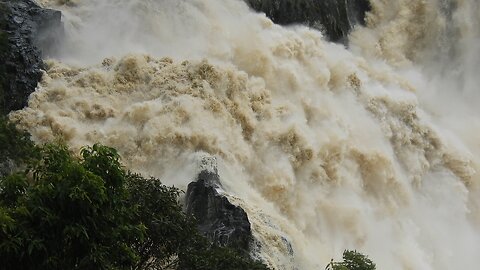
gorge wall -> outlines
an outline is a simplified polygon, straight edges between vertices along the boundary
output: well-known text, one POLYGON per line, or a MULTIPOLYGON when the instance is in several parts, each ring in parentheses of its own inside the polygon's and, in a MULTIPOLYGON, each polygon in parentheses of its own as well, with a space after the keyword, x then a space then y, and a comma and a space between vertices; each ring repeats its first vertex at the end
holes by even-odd
POLYGON ((263 12, 276 23, 284 25, 299 24, 304 24, 317 29, 323 31, 330 40, 346 43, 350 32, 356 24, 364 25, 366 13, 370 10, 370 5, 369 0, 324 0, 320 1, 316 0, 245 0, 255 11, 263 12))
POLYGON ((12 1, 0 1, 0 59, 3 59, 0 63, 0 110, 3 115, 13 110, 17 110, 26 106, 28 97, 35 89, 42 76, 42 69, 44 69, 41 48, 54 48, 62 32, 61 17, 61 12, 42 8, 33 1, 27 0, 23 1, 17 0, 12 1))

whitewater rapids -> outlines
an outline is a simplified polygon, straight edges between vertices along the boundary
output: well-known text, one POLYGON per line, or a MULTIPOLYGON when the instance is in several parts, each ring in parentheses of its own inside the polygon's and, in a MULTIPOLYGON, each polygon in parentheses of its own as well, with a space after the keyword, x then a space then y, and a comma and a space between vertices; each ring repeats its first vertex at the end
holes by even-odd
POLYGON ((222 184, 227 196, 248 213, 256 243, 255 254, 275 269, 323 269, 332 257, 340 261, 343 249, 356 249, 370 256, 380 270, 434 270, 475 269, 480 263, 480 140, 479 71, 480 65, 480 5, 477 0, 373 0, 366 27, 358 27, 350 34, 350 48, 327 42, 320 32, 300 26, 280 27, 261 14, 254 13, 240 0, 87 0, 55 1, 42 0, 42 5, 63 10, 66 42, 47 61, 47 69, 37 91, 31 94, 28 108, 11 113, 10 117, 31 132, 38 143, 62 139, 73 149, 98 142, 117 148, 129 169, 161 178, 164 182, 184 188, 194 177, 197 157, 207 154, 217 157, 222 184))

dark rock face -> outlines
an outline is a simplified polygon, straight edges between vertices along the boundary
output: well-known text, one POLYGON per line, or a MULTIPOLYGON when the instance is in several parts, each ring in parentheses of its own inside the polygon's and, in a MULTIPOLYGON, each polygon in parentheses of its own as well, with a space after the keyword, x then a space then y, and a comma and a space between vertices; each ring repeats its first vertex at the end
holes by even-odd
POLYGON ((190 183, 187 190, 186 197, 186 210, 187 214, 191 214, 196 218, 200 232, 204 234, 208 239, 221 246, 227 246, 241 249, 248 252, 252 238, 250 223, 248 219, 247 215, 243 209, 230 203, 227 198, 218 193, 216 189, 220 186, 218 173, 205 170, 198 175, 197 181, 190 183))
POLYGON ((31 0, 0 0, 0 57, 3 61, 0 61, 0 110, 3 115, 13 110, 21 109, 26 106, 28 97, 35 89, 42 76, 43 65, 41 48, 47 54, 49 49, 54 48, 54 44, 58 43, 63 31, 63 26, 61 22, 61 12, 42 8, 31 0))
POLYGON ((348 34, 356 23, 364 24, 365 13, 371 9, 369 0, 245 0, 255 11, 263 12, 276 23, 284 25, 293 24, 304 24, 324 31, 330 40, 346 43, 348 34))

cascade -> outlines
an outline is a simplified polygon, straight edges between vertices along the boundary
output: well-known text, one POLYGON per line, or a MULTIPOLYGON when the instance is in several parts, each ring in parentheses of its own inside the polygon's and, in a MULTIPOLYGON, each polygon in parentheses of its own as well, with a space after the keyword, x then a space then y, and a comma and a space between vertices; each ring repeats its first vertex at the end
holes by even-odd
POLYGON ((302 25, 282 26, 275 24, 264 14, 254 12, 241 0, 40 0, 41 5, 62 11, 65 28, 63 42, 55 52, 50 52, 45 73, 37 89, 29 98, 28 108, 10 113, 11 118, 30 131, 37 143, 61 139, 73 149, 98 142, 117 148, 128 168, 184 189, 195 178, 199 157, 210 155, 216 158, 223 194, 234 204, 244 209, 248 216, 255 242, 254 254, 275 269, 323 269, 331 258, 340 259, 343 249, 355 249, 369 255, 379 269, 400 270, 430 270, 475 269, 480 262, 480 146, 479 69, 480 65, 480 5, 477 0, 371 0, 364 26, 358 25, 350 33, 348 46, 329 42, 322 32, 302 25))

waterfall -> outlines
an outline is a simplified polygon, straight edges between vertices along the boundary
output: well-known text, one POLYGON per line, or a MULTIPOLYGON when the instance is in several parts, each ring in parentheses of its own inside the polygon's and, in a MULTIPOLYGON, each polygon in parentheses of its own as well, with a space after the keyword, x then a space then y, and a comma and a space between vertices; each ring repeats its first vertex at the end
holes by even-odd
POLYGON ((369 255, 379 269, 400 270, 432 270, 475 269, 480 262, 480 141, 480 102, 478 69, 480 65, 480 3, 476 0, 372 0, 365 26, 357 26, 351 33, 348 47, 327 41, 321 32, 301 25, 279 26, 238 0, 41 0, 42 5, 62 10, 65 27, 65 41, 47 60, 47 68, 39 87, 30 97, 28 108, 9 114, 11 118, 30 131, 34 140, 40 143, 61 139, 73 149, 98 142, 117 148, 128 168, 148 176, 160 177, 164 183, 184 188, 194 178, 198 157, 207 154, 216 157, 224 194, 248 213, 255 239, 254 254, 275 269, 323 269, 331 258, 339 260, 344 249, 355 249, 369 255))

